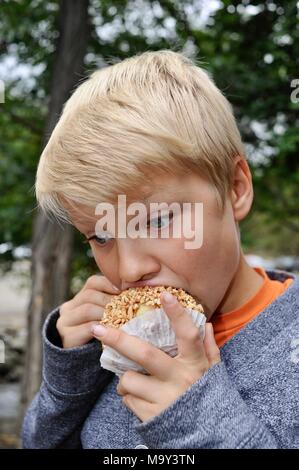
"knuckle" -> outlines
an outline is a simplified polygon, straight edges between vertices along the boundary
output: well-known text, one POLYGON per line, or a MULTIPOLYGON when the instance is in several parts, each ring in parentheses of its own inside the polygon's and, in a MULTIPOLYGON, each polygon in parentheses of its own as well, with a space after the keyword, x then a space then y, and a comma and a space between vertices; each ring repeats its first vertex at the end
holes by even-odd
POLYGON ((89 316, 92 312, 94 308, 93 304, 89 303, 87 303, 82 306, 82 316, 86 317, 85 318, 89 316))
POLYGON ((126 380, 127 381, 132 379, 135 375, 134 371, 130 370, 127 370, 123 375, 124 380, 126 380))
POLYGON ((74 303, 76 304, 78 302, 82 301, 84 291, 82 288, 80 291, 76 293, 76 294, 73 298, 74 303))
POLYGON ((59 308, 59 312, 60 316, 62 316, 66 314, 69 309, 70 305, 70 301, 66 301, 68 302, 64 302, 59 308))
POLYGON ((200 337, 199 332, 196 328, 192 327, 188 329, 187 329, 184 335, 184 337, 187 341, 191 342, 196 343, 199 341, 200 341, 200 337))
POLYGON ((107 333, 107 336, 109 336, 109 340, 116 346, 121 346, 121 344, 123 340, 123 335, 121 331, 119 329, 115 328, 111 328, 107 333))
POLYGON ((197 378, 196 380, 193 376, 189 374, 185 374, 184 379, 183 377, 184 385, 187 389, 188 388, 193 385, 196 382, 197 378))
POLYGON ((85 284, 84 289, 95 289, 104 288, 105 284, 107 281, 106 277, 102 275, 98 275, 94 274, 88 278, 85 284))
POLYGON ((121 386, 126 387, 126 386, 129 382, 132 377, 131 371, 126 371, 123 375, 120 381, 121 386))
POLYGON ((200 337, 198 329, 192 326, 189 328, 188 328, 182 332, 183 333, 176 335, 181 339, 183 339, 189 342, 190 343, 196 343, 200 341, 200 337))
POLYGON ((85 289, 81 294, 81 298, 84 299, 88 299, 93 292, 93 289, 89 288, 85 289))
POLYGON ((65 327, 63 323, 61 318, 58 318, 56 325, 56 328, 58 332, 61 337, 64 336, 65 327))
POLYGON ((93 289, 87 288, 82 292, 81 297, 80 296, 82 302, 86 302, 89 303, 92 298, 95 302, 99 302, 101 305, 105 305, 111 301, 111 296, 101 291, 96 291, 93 289))
POLYGON ((180 304, 176 304, 176 305, 169 307, 168 310, 172 317, 174 321, 180 323, 184 322, 185 325, 186 323, 186 315, 188 315, 187 320, 188 323, 189 317, 188 319, 189 316, 185 311, 184 307, 180 304))
POLYGON ((59 317, 56 323, 56 327, 59 333, 60 333, 61 329, 61 317, 59 317))
POLYGON ((90 303, 90 298, 91 300, 94 291, 91 289, 85 289, 85 290, 81 292, 80 297, 80 302, 89 303, 90 303))
POLYGON ((85 287, 90 287, 94 285, 97 280, 97 278, 100 276, 94 275, 91 276, 87 279, 85 283, 85 287))
POLYGON ((140 356, 142 361, 145 362, 153 361, 155 355, 153 349, 149 346, 145 345, 141 348, 140 352, 140 356))

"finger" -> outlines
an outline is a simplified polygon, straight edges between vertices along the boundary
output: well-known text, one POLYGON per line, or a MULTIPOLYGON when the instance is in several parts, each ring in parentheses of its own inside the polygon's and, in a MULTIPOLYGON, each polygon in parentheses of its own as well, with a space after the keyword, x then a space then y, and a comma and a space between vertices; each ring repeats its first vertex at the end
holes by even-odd
POLYGON ((103 291, 112 294, 116 294, 122 292, 108 280, 106 276, 100 275, 92 275, 86 280, 84 287, 80 290, 82 291, 86 289, 92 289, 100 291, 103 291))
POLYGON ((152 375, 163 380, 167 379, 173 376, 174 360, 165 353, 147 342, 142 340, 136 336, 127 334, 119 328, 105 327, 102 325, 97 325, 93 330, 94 336, 104 343, 117 351, 121 354, 140 365, 152 375))
POLYGON ((104 308, 94 304, 87 303, 75 308, 67 318, 67 326, 74 326, 93 321, 98 322, 102 319, 104 310, 104 308))
POLYGON ((211 322, 207 322, 205 326, 205 331, 204 346, 206 354, 207 357, 211 366, 215 365, 221 361, 220 352, 220 351, 215 340, 213 328, 213 326, 211 322))
POLYGON ((156 403, 159 399, 159 394, 162 392, 158 392, 161 386, 161 382, 155 377, 142 374, 135 371, 129 370, 123 374, 119 381, 117 388, 117 394, 123 395, 130 394, 143 399, 149 402, 156 403))
POLYGON ((163 292, 160 297, 163 308, 169 319, 175 333, 178 349, 180 356, 191 360, 200 358, 205 355, 205 352, 201 335, 199 330, 194 323, 190 315, 186 312, 184 308, 178 301, 176 297, 167 292, 163 292))
POLYGON ((128 394, 123 397, 123 400, 122 400, 126 407, 130 409, 140 420, 144 421, 149 420, 149 419, 157 414, 156 410, 155 405, 152 404, 138 397, 133 396, 133 395, 128 394))
POLYGON ((72 302, 74 307, 87 303, 91 303, 103 307, 113 299, 113 295, 108 294, 103 292, 101 292, 91 289, 85 289, 84 291, 80 291, 73 299, 72 302))
POLYGON ((92 326, 97 324, 94 322, 88 322, 79 326, 67 327, 65 328, 63 333, 61 336, 62 342, 65 349, 76 347, 83 345, 89 342, 93 337, 91 330, 92 326))

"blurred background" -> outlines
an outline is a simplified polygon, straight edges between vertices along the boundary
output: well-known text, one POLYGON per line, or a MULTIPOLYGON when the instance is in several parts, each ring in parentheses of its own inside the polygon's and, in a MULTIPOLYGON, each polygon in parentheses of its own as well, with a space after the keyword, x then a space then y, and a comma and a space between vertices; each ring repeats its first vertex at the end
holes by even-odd
POLYGON ((248 159, 253 173, 255 197, 252 213, 241 225, 242 242, 250 263, 269 269, 277 268, 299 273, 299 37, 299 2, 294 0, 283 1, 157 0, 59 0, 1 0, 0 6, 0 296, 0 448, 19 447, 19 430, 24 409, 39 388, 41 375, 41 356, 40 331, 45 318, 52 309, 71 297, 80 289, 89 275, 99 272, 90 251, 70 226, 59 227, 37 211, 33 188, 38 159, 66 101, 74 89, 92 71, 142 51, 169 48, 201 61, 233 106, 246 147, 248 159))

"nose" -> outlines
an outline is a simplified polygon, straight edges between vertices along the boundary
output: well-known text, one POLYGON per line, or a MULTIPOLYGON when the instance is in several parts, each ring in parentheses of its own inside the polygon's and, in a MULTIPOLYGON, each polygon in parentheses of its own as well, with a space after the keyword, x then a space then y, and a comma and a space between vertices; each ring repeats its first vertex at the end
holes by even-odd
POLYGON ((118 272, 122 290, 132 286, 135 282, 147 280, 154 278, 160 270, 160 264, 155 258, 139 246, 139 240, 131 240, 127 238, 125 239, 118 239, 118 272))

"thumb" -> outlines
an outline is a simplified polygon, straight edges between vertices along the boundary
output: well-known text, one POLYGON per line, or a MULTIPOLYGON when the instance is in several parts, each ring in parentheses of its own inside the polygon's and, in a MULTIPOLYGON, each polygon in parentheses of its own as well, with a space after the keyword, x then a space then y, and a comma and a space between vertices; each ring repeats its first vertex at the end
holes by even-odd
POLYGON ((206 354, 211 366, 215 365, 221 361, 220 352, 220 351, 216 343, 214 335, 213 326, 211 322, 207 322, 205 326, 205 331, 204 346, 206 354))

